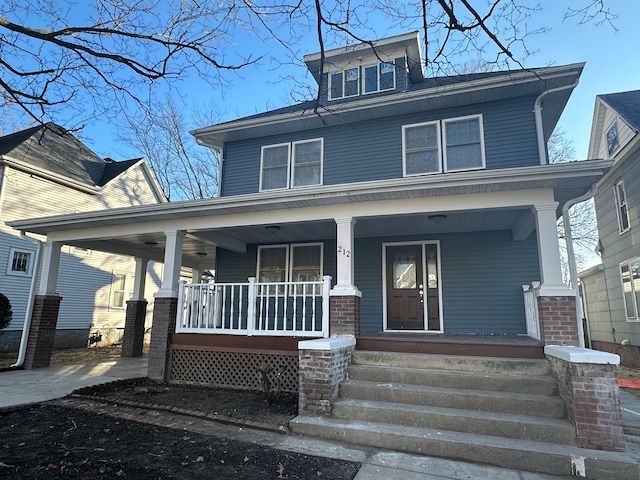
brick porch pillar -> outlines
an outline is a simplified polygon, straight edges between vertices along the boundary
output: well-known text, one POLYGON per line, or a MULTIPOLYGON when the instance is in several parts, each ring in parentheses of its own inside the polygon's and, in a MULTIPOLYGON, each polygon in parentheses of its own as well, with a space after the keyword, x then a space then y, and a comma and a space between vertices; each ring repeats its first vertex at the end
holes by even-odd
POLYGON ((125 325, 121 356, 124 357, 138 357, 142 356, 144 337, 146 313, 148 302, 145 300, 128 300, 127 304, 125 320, 125 325))
POLYGON ((576 302, 576 296, 546 296, 542 295, 537 297, 539 319, 540 323, 541 339, 544 345, 565 345, 580 346, 577 321, 576 302))
POLYGON ((551 364, 552 372, 558 383, 560 396, 566 402, 568 418, 575 425, 578 447, 614 451, 624 451, 625 447, 617 378, 616 367, 619 363, 619 355, 570 346, 545 346, 545 353, 551 364))
POLYGON ((361 297, 357 295, 332 295, 330 297, 330 329, 329 331, 331 336, 356 336, 359 334, 360 314, 360 309, 361 297))
POLYGON ((45 367, 49 366, 52 353, 60 304, 62 297, 58 295, 35 295, 31 322, 25 355, 24 368, 29 369, 45 367))
POLYGON ((355 348, 355 338, 327 338, 299 342, 299 414, 304 415, 313 415, 318 414, 327 415, 331 413, 333 402, 337 399, 339 386, 346 377, 346 369, 350 362, 352 353, 355 348))
POLYGON ((153 318, 148 363, 148 377, 152 380, 160 382, 168 382, 170 374, 170 360, 169 355, 171 335, 175 331, 177 310, 178 298, 168 297, 156 297, 153 310, 153 318))

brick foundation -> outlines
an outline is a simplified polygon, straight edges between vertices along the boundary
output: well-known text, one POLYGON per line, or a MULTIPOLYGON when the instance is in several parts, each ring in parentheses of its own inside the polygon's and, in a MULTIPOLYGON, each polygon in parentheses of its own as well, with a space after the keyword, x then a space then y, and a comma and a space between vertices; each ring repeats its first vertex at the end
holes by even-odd
POLYGON ((579 341, 578 328, 576 320, 576 308, 575 297, 571 296, 539 296, 537 299, 542 341, 544 345, 566 345, 579 346, 579 341))
POLYGON ((154 302, 153 317, 148 363, 148 377, 152 380, 160 382, 168 382, 170 377, 169 366, 169 358, 171 335, 175 330, 177 312, 178 298, 170 297, 156 297, 154 302))
POLYGON ((333 403, 338 397, 339 384, 346 378, 346 369, 351 360, 351 355, 355 347, 355 338, 331 338, 300 342, 299 359, 299 415, 327 415, 331 413, 333 403))
POLYGON ((620 359, 614 355, 581 348, 549 346, 544 348, 547 358, 551 363, 553 376, 557 379, 561 398, 566 402, 568 419, 575 425, 578 446, 591 449, 615 451, 624 451, 625 447, 616 370, 616 362, 620 359))
POLYGON ((144 300, 129 300, 127 304, 125 319, 125 328, 122 343, 122 357, 138 357, 142 356, 144 340, 145 322, 148 301, 144 300))
POLYGON ((53 348, 60 304, 62 297, 57 295, 35 295, 30 327, 25 356, 24 367, 26 369, 40 368, 49 366, 53 348))
POLYGON ((356 336, 359 334, 360 312, 360 297, 355 295, 351 296, 341 296, 338 295, 330 297, 330 336, 356 336))

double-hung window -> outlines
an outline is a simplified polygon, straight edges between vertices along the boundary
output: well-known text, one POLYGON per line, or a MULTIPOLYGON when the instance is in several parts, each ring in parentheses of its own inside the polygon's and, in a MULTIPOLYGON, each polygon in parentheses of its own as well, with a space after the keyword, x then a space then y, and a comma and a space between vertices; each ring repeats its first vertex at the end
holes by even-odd
POLYGON ((125 302, 126 286, 127 282, 127 278, 126 274, 114 272, 113 277, 112 289, 111 296, 111 307, 120 309, 126 306, 125 302))
POLYGON ((7 269, 7 275, 26 276, 31 276, 33 263, 34 252, 12 248, 9 255, 9 261, 7 269))
POLYGON ((626 198, 623 180, 615 184, 614 191, 619 230, 619 234, 625 232, 630 228, 626 198))
POLYGON ((405 175, 415 175, 429 173, 437 173, 441 172, 441 165, 440 135, 439 122, 426 123, 406 126, 403 129, 403 139, 404 165, 405 175))
POLYGON ((449 172, 484 168, 485 164, 483 138, 482 129, 482 118, 478 116, 444 120, 443 122, 444 136, 444 159, 445 171, 449 172))
POLYGON ((463 171, 485 168, 484 141, 482 118, 479 114, 474 116, 463 117, 403 126, 403 167, 405 176, 429 174, 434 173, 463 171))
MULTIPOLYGON (((258 252, 257 278, 259 283, 280 282, 318 282, 322 280, 323 249, 321 243, 311 243, 303 244, 260 246, 258 252)), ((276 285, 268 288, 270 294, 276 293, 276 285)), ((301 285, 296 288, 296 293, 302 293, 303 286, 301 285)), ((283 293, 283 287, 280 287, 279 295, 283 293)), ((320 289, 316 289, 317 294, 320 289)))
POLYGON ((329 86, 329 99, 332 100, 347 97, 357 96, 359 93, 359 83, 360 75, 359 68, 355 67, 332 73, 329 76, 330 85, 329 86))
POLYGON ((381 91, 391 90, 395 88, 395 64, 390 62, 381 62, 375 65, 364 67, 364 72, 363 93, 371 93, 381 91))
POLYGON ((620 264, 620 273, 621 277, 624 301, 627 321, 640 321, 640 257, 627 262, 620 264))
POLYGON ((260 191, 266 190, 281 189, 318 185, 322 184, 322 169, 323 143, 322 139, 313 139, 282 144, 272 145, 262 147, 261 156, 261 166, 260 191))

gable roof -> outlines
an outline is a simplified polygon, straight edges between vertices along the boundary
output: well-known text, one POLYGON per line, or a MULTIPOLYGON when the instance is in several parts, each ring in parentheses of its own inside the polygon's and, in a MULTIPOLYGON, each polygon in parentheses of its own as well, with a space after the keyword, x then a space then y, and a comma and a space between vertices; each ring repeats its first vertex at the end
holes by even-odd
POLYGON ((633 134, 631 139, 627 138, 625 144, 620 146, 614 153, 614 157, 617 158, 616 165, 621 157, 622 153, 630 148, 634 150, 640 142, 640 102, 640 90, 597 95, 595 101, 594 111, 590 135, 588 154, 590 158, 596 158, 602 150, 605 140, 605 128, 610 128, 605 123, 609 111, 613 111, 628 127, 633 134))
POLYGON ((0 159, 11 163, 14 167, 44 176, 50 175, 59 180, 64 179, 85 188, 90 188, 102 187, 129 168, 138 163, 142 159, 136 159, 118 162, 101 158, 70 133, 55 123, 50 122, 43 125, 36 126, 24 130, 0 137, 0 159))
POLYGON ((597 97, 601 99, 617 112, 636 132, 640 131, 640 90, 631 91, 599 95, 597 97))

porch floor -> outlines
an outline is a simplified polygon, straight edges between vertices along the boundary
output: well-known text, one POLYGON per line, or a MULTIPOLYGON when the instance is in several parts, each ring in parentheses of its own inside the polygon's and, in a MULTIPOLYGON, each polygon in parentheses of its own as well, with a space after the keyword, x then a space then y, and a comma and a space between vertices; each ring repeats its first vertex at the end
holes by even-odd
POLYGON ((528 336, 510 335, 439 334, 415 332, 365 332, 356 337, 356 349, 360 350, 449 355, 461 355, 491 357, 520 358, 545 358, 543 343, 528 336))

